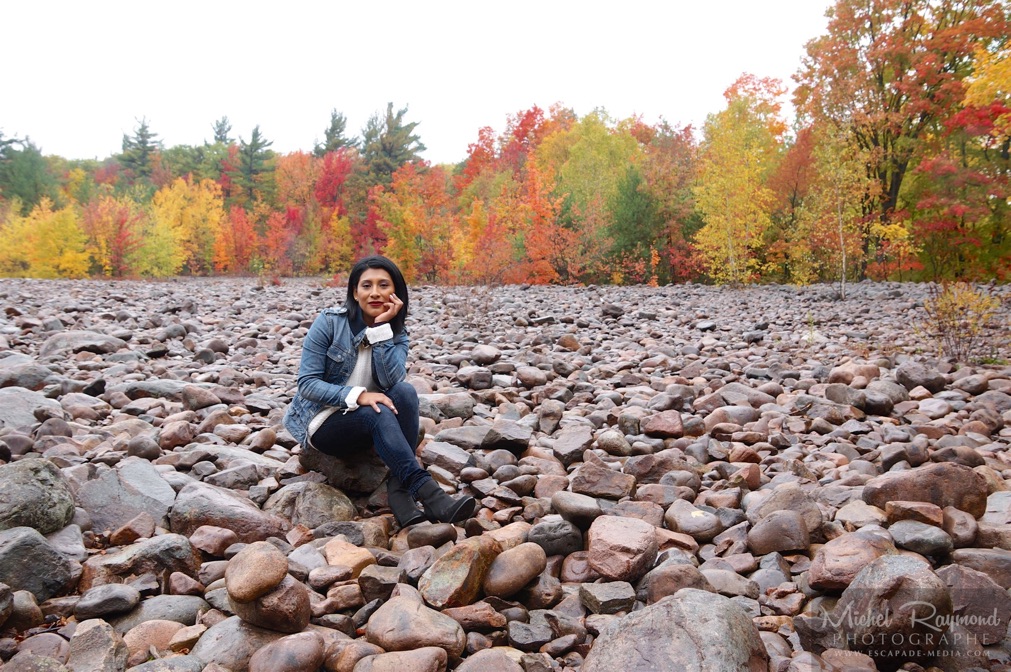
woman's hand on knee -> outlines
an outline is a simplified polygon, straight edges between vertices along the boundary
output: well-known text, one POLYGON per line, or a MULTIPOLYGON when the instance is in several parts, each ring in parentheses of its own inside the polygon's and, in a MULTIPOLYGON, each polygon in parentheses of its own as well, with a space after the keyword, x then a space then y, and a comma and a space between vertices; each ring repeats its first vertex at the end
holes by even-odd
POLYGON ((380 413, 380 406, 385 406, 392 410, 395 415, 398 412, 393 402, 389 397, 382 393, 374 392, 362 392, 358 398, 357 402, 359 406, 370 406, 375 412, 380 413))

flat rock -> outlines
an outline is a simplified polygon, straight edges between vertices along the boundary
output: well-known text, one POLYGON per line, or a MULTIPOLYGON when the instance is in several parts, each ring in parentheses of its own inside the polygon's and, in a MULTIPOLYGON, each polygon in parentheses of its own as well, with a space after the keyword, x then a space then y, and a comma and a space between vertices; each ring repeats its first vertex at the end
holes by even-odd
POLYGON ((40 393, 19 387, 5 387, 0 389, 0 427, 19 428, 28 428, 37 423, 36 414, 59 417, 63 413, 62 408, 58 402, 48 398, 40 393))
POLYGON ((302 446, 298 459, 301 466, 305 469, 323 474, 327 483, 342 492, 354 494, 364 494, 373 492, 387 477, 388 469, 372 447, 349 447, 338 456, 324 453, 310 446, 302 446))
POLYGON ((104 671, 112 672, 125 669, 128 656, 128 650, 121 636, 106 621, 99 619, 90 619, 78 624, 70 641, 70 651, 67 663, 68 667, 75 671, 104 671))
POLYGON ((355 506, 343 492, 325 483, 307 482, 299 482, 282 487, 267 499, 263 506, 263 512, 291 521, 291 525, 303 525, 308 528, 313 529, 328 523, 353 520, 357 514, 355 506))
POLYGON ((164 594, 153 596, 141 601, 137 607, 126 615, 109 619, 110 624, 121 634, 125 634, 138 625, 142 623, 154 620, 170 620, 186 626, 194 625, 199 614, 210 609, 210 605, 201 596, 181 595, 169 595, 164 594))
POLYGON ((106 584, 93 587, 83 594, 75 606, 74 613, 78 621, 82 621, 130 612, 141 600, 141 592, 134 587, 124 584, 106 584))
POLYGON ((99 354, 113 353, 127 346, 126 342, 121 339, 92 331, 65 331, 53 335, 46 339, 40 348, 39 353, 42 357, 64 353, 72 353, 89 352, 99 354))
POLYGON ((88 512, 95 527, 100 530, 115 530, 142 513, 148 513, 159 526, 165 527, 168 523, 168 513, 175 500, 176 493, 149 461, 133 457, 121 462, 114 468, 100 469, 96 477, 83 483, 77 490, 78 504, 88 512))

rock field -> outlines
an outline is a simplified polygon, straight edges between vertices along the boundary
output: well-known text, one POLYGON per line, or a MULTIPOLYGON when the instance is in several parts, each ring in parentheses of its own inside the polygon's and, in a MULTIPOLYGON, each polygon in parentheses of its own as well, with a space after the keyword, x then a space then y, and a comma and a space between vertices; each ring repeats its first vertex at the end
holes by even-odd
POLYGON ((919 332, 925 285, 860 282, 838 301, 830 288, 594 287, 413 288, 409 379, 422 397, 421 462, 448 492, 470 492, 480 503, 474 517, 459 525, 423 523, 400 531, 385 504, 384 466, 365 454, 338 460, 302 450, 280 424, 296 380, 302 337, 320 309, 343 302, 344 290, 306 279, 261 286, 253 279, 184 279, 159 283, 0 280, 0 665, 6 671, 404 672, 629 671, 1011 670, 1011 369, 1011 286, 995 289, 1006 298, 989 365, 959 366, 939 358, 919 332))

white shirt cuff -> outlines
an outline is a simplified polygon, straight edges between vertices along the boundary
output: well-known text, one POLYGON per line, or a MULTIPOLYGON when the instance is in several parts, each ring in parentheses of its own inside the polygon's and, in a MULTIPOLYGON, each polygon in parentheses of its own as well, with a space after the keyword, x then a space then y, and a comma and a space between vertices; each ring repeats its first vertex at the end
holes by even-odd
POLYGON ((392 328, 388 322, 375 327, 366 327, 366 338, 370 344, 376 344, 376 343, 392 339, 394 336, 392 328))
POLYGON ((352 388, 345 398, 346 408, 345 412, 355 411, 359 406, 357 401, 361 394, 366 391, 365 387, 357 386, 352 388))

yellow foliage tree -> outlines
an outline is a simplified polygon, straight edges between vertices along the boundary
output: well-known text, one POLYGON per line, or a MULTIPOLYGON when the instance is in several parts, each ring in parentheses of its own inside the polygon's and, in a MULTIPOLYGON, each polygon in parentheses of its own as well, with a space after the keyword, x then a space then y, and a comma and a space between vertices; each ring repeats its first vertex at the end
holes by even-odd
POLYGON ((27 216, 17 215, 18 209, 9 208, 0 228, 0 271, 3 275, 46 278, 69 278, 86 277, 89 266, 89 255, 86 249, 87 238, 80 224, 77 213, 72 205, 53 211, 51 200, 44 198, 27 216))
MULTIPOLYGON (((209 274, 214 268, 215 240, 220 237, 220 231, 225 217, 223 200, 220 186, 211 180, 202 180, 195 183, 182 178, 178 178, 158 191, 151 201, 152 234, 164 244, 174 243, 179 249, 163 256, 162 261, 166 262, 162 270, 175 266, 174 273, 184 270, 191 274, 209 274), (177 254, 181 261, 177 266, 174 262, 177 254)), ((159 252, 145 245, 145 252, 159 256, 159 252)))
POLYGON ((719 282, 746 283, 756 278, 759 264, 756 253, 763 243, 764 234, 771 224, 770 214, 774 201, 774 193, 765 185, 765 177, 777 158, 778 140, 769 126, 755 111, 753 98, 747 95, 730 99, 727 109, 708 118, 705 127, 705 142, 700 163, 700 182, 694 190, 697 206, 706 224, 696 234, 696 243, 707 261, 710 275, 719 282))

